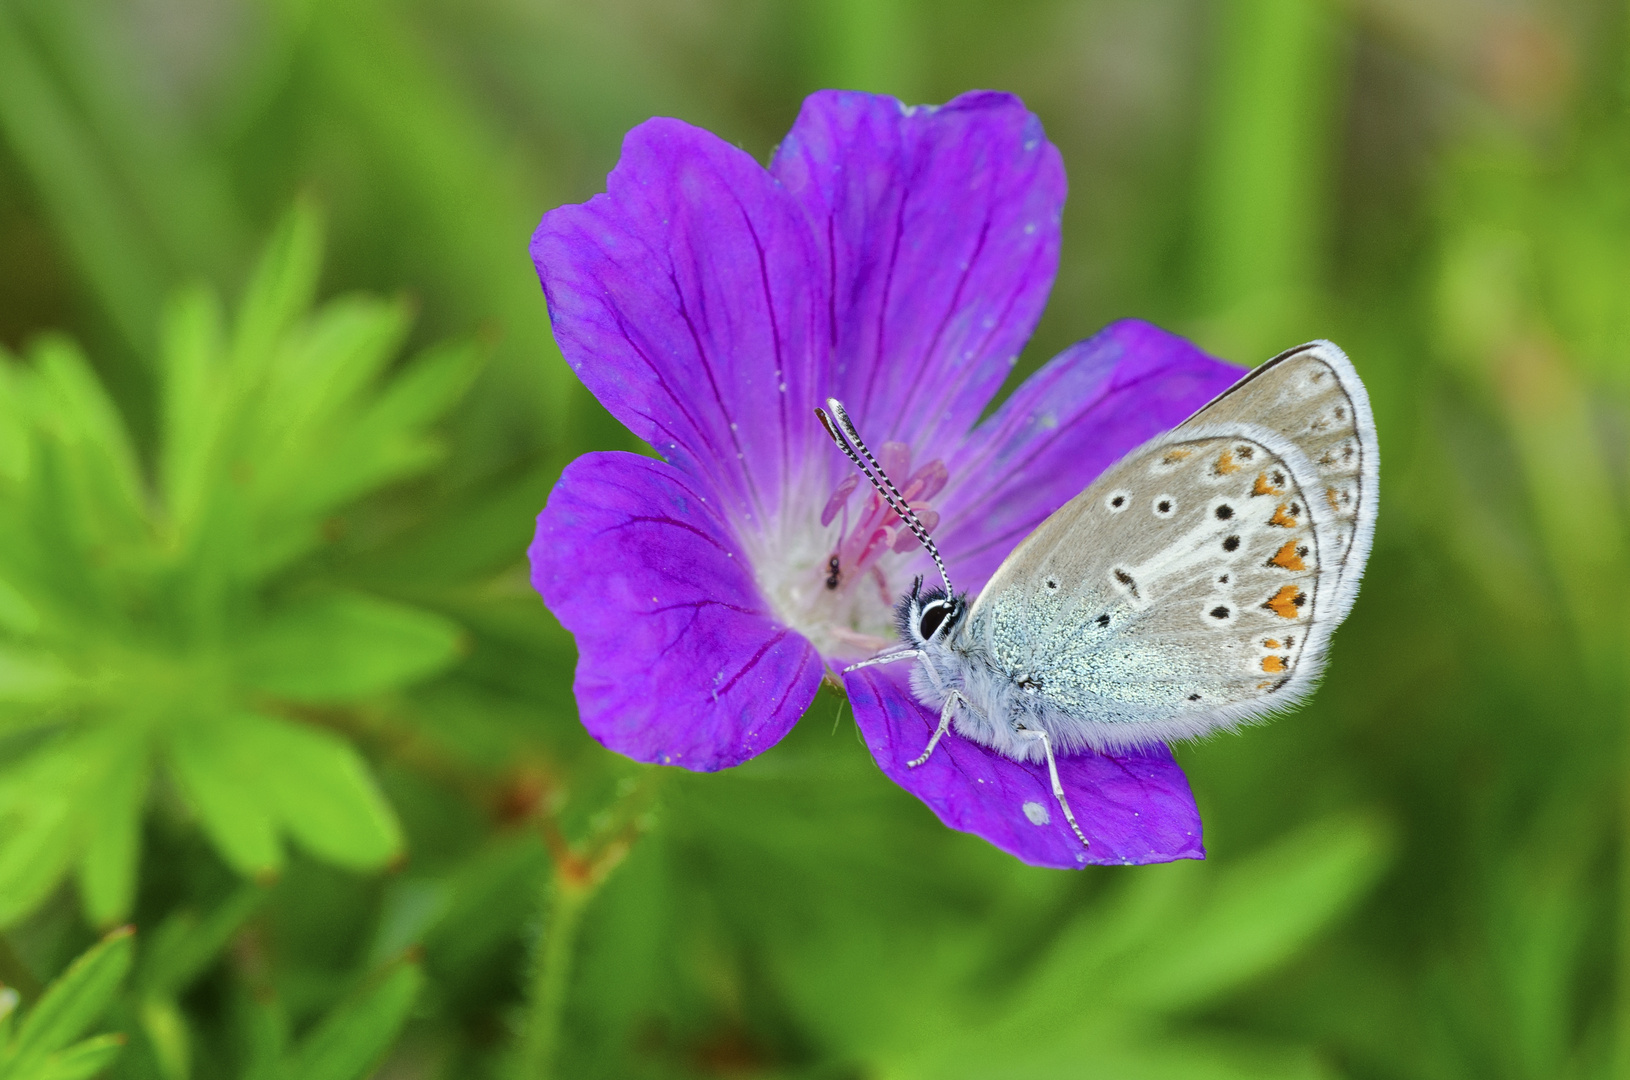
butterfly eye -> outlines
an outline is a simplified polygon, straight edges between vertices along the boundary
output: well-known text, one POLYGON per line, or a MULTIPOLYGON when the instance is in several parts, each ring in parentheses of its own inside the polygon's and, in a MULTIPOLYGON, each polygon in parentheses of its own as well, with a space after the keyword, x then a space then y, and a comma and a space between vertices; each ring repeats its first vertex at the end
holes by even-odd
POLYGON ((942 600, 931 603, 920 612, 918 631, 920 636, 925 640, 931 639, 943 624, 950 611, 950 606, 942 600))

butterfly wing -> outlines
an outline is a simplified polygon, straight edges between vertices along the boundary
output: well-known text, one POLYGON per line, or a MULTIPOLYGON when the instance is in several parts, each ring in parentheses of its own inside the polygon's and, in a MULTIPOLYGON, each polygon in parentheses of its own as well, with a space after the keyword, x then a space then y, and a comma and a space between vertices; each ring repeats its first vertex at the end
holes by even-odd
POLYGON ((1022 686, 1045 704, 1055 739, 1063 747, 1115 748, 1197 735, 1290 705, 1310 689, 1319 674, 1330 634, 1352 606, 1375 526, 1378 456, 1367 394, 1343 353, 1321 341, 1282 355, 1254 370, 1176 429, 1136 449, 1038 527, 1003 563, 970 611, 965 639, 999 674, 1022 686))

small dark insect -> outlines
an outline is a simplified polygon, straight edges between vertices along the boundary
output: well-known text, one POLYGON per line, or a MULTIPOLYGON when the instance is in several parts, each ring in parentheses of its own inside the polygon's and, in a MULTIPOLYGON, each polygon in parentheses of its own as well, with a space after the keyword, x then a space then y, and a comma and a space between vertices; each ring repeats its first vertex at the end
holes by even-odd
POLYGON ((826 579, 825 583, 827 590, 836 590, 840 582, 840 564, 839 557, 835 555, 830 558, 828 565, 829 574, 826 579))

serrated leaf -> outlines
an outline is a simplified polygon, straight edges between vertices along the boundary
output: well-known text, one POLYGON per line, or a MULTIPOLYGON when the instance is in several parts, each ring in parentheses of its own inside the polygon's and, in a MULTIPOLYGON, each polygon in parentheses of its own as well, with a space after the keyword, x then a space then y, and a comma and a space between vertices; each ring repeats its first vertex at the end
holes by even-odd
POLYGON ((286 1080, 360 1080, 377 1064, 397 1037, 421 989, 424 978, 417 964, 402 962, 387 972, 376 984, 332 1012, 283 1064, 280 1074, 286 1080))
POLYGON ((67 970, 51 984, 21 1022, 9 1051, 13 1061, 18 1064, 46 1056, 68 1045, 99 1019, 110 1003, 129 969, 133 954, 134 930, 126 926, 109 934, 99 943, 73 962, 67 970))
POLYGON ((439 670, 455 659, 461 636, 460 628, 444 618, 413 608, 357 594, 337 594, 305 601, 273 614, 260 625, 244 648, 245 677, 249 684, 263 691, 295 700, 314 702, 346 701, 407 685, 439 670))

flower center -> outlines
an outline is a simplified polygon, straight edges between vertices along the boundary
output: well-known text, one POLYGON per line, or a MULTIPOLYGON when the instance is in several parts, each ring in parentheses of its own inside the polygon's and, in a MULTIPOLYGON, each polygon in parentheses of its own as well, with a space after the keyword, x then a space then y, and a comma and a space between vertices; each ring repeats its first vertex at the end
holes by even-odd
MULTIPOLYGON (((858 472, 849 472, 831 491, 816 521, 811 503, 788 507, 786 544, 767 561, 755 560, 764 592, 782 620, 811 640, 825 657, 836 659, 864 658, 896 642, 891 611, 908 584, 907 569, 923 555, 919 544, 901 518, 864 481, 858 472)), ((934 459, 913 471, 909 446, 890 441, 880 446, 877 458, 926 529, 933 532, 941 518, 931 502, 947 485, 948 472, 942 460, 934 459)))

